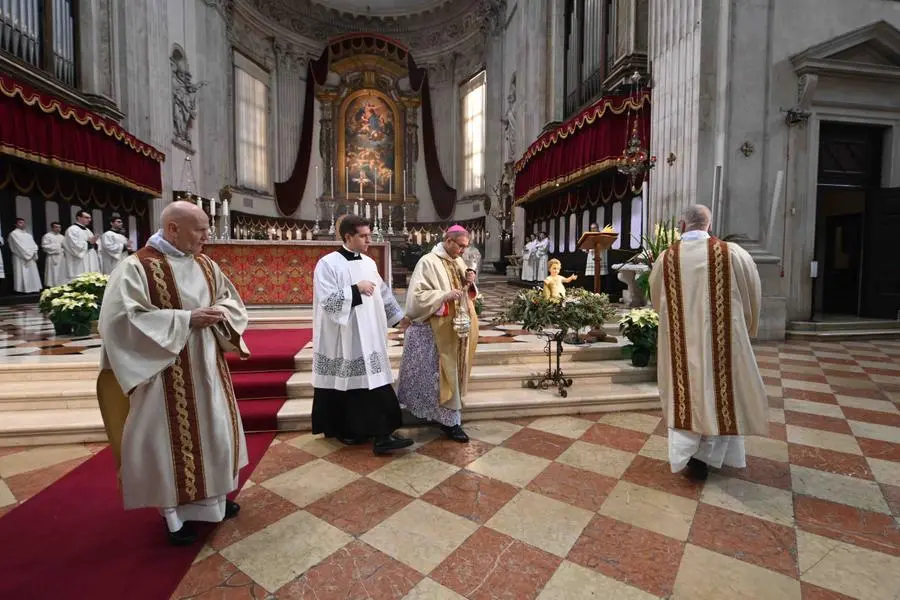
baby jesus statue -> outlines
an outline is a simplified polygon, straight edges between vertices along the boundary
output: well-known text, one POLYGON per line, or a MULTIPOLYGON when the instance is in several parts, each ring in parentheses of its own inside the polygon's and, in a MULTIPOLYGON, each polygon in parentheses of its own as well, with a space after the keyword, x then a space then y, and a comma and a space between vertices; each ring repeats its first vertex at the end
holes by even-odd
POLYGON ((569 277, 562 277, 559 273, 561 268, 561 264, 559 260, 554 258, 550 260, 548 264, 550 275, 545 278, 543 291, 545 299, 550 300, 552 299, 561 300, 566 297, 565 283, 569 283, 577 279, 576 273, 569 277))

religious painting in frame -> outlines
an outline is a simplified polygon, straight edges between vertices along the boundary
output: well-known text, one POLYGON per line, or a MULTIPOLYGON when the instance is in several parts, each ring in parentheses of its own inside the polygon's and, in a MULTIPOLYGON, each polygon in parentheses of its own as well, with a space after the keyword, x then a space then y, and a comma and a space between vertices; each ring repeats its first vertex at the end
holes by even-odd
POLYGON ((404 123, 396 103, 384 93, 373 89, 363 89, 350 94, 340 105, 337 121, 338 141, 338 178, 342 185, 339 192, 350 198, 372 198, 377 190, 379 196, 384 194, 386 198, 390 189, 395 195, 402 192, 402 188, 398 189, 398 181, 402 187, 404 123))

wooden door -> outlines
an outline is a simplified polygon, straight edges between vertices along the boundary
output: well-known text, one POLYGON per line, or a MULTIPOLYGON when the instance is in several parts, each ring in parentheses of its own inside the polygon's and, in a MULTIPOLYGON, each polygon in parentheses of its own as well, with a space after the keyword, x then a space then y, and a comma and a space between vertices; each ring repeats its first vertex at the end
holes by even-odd
POLYGON ((863 316, 887 319, 897 319, 900 314, 900 267, 897 262, 898 240, 900 233, 900 188, 874 190, 868 195, 866 211, 867 217, 864 270, 863 316))
POLYGON ((823 273, 823 309, 826 314, 847 315, 859 315, 860 277, 862 251, 863 215, 858 213, 826 217, 826 236, 825 259, 823 273))

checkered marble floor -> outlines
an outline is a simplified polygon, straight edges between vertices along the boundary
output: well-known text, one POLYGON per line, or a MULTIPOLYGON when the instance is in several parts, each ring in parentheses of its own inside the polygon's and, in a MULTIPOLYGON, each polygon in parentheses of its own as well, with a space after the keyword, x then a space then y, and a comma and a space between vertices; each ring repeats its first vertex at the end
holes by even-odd
MULTIPOLYGON (((290 433, 279 435, 240 495, 241 516, 219 526, 172 597, 176 598, 562 599, 605 598, 617 600, 834 599, 897 600, 900 587, 900 342, 829 344, 760 344, 757 356, 768 386, 771 427, 769 438, 748 438, 748 469, 715 472, 705 484, 695 484, 668 472, 665 431, 658 412, 604 414, 478 422, 466 426, 473 440, 466 446, 441 439, 428 427, 407 431, 418 441, 411 451, 394 457, 374 457, 368 447, 351 448, 310 435, 290 433)), ((99 445, 0 450, 0 514, 36 493, 98 451, 99 445)))

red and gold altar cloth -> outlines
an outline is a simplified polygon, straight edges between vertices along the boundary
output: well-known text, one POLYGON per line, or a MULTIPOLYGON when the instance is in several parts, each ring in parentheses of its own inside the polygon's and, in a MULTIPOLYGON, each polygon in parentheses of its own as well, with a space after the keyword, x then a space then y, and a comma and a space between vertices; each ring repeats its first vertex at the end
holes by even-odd
MULTIPOLYGON (((231 240, 210 242, 204 247, 204 253, 218 263, 222 272, 232 281, 246 306, 268 306, 311 305, 313 296, 313 274, 315 266, 320 258, 339 248, 341 244, 335 241, 299 241, 231 240)), ((386 243, 372 243, 367 253, 377 264, 380 275, 386 282, 390 282, 391 271, 390 267, 391 261, 390 245, 386 243)))

